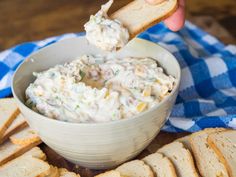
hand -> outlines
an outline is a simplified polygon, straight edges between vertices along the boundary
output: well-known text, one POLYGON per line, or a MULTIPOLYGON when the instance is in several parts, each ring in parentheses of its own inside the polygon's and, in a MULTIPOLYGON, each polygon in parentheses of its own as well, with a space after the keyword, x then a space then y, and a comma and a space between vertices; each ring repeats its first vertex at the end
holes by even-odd
MULTIPOLYGON (((185 19, 185 0, 177 0, 179 1, 179 5, 177 10, 175 11, 173 15, 164 20, 165 25, 171 30, 173 31, 177 31, 181 29, 184 25, 185 19)), ((164 0, 146 0, 148 3, 153 4, 157 4, 161 2, 162 1, 164 0)))

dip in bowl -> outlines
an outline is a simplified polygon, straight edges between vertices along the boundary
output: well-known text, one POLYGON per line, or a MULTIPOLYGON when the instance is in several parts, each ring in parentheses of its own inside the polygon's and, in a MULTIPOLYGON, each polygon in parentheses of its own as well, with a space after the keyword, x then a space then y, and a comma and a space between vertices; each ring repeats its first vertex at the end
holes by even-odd
MULTIPOLYGON (((141 39, 135 38, 126 46, 116 53, 109 54, 101 51, 93 46, 89 45, 84 37, 79 37, 62 41, 51 45, 42 49, 28 57, 18 68, 14 76, 12 86, 13 94, 20 109, 30 125, 39 135, 43 142, 68 160, 79 165, 94 169, 101 169, 110 168, 120 164, 125 161, 134 157, 138 154, 152 141, 166 121, 169 116, 177 95, 180 81, 180 68, 178 63, 174 56, 166 50, 155 44, 141 39), (170 93, 157 104, 145 111, 127 118, 105 122, 67 122, 50 118, 36 112, 25 105, 26 101, 25 91, 30 84, 34 82, 35 78, 32 73, 45 71, 59 64, 63 64, 71 61, 83 55, 99 55, 113 55, 114 58, 121 58, 131 57, 144 58, 149 57, 155 59, 160 66, 164 68, 166 74, 171 75, 175 78, 175 84, 170 93)), ((109 114, 109 109, 106 113, 109 114)))

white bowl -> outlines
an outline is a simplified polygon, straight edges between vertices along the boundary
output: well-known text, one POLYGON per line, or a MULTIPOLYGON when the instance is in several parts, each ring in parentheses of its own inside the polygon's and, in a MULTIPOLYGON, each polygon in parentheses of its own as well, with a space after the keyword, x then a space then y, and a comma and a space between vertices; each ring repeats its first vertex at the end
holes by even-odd
POLYGON ((33 54, 24 61, 19 67, 15 73, 12 85, 13 94, 22 113, 26 118, 31 127, 37 132, 44 143, 45 143, 59 154, 68 160, 79 165, 93 169, 101 169, 110 168, 120 164, 134 157, 138 154, 152 141, 166 121, 170 113, 176 99, 180 81, 180 68, 178 63, 174 56, 169 52, 156 44, 141 39, 135 38, 123 49, 116 54, 119 57, 126 56, 151 57, 157 60, 160 65, 164 68, 167 73, 173 75, 177 80, 176 86, 169 96, 164 99, 160 104, 145 112, 141 113, 136 116, 122 120, 103 123, 72 123, 55 120, 48 118, 29 109, 25 104, 25 91, 29 84, 33 82, 34 78, 32 72, 45 70, 58 64, 68 62, 84 54, 105 54, 93 46, 89 45, 84 37, 76 37, 78 38, 67 39, 44 48, 33 54))

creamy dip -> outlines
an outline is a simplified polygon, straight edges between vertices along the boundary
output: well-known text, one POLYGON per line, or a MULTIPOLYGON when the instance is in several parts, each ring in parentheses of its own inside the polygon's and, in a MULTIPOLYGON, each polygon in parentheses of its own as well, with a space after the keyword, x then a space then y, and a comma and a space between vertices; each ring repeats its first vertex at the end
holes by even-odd
POLYGON ((42 114, 55 119, 71 122, 105 122, 127 118, 149 109, 156 105, 171 92, 175 84, 175 78, 171 76, 166 75, 154 59, 148 58, 133 58, 129 57, 120 59, 108 59, 104 57, 97 57, 89 55, 84 55, 69 63, 62 65, 58 65, 45 71, 38 73, 34 73, 36 80, 30 84, 26 91, 27 100, 26 104, 36 111, 42 114))
POLYGON ((113 0, 110 0, 109 2, 102 6, 100 11, 99 11, 94 15, 91 16, 89 21, 84 25, 86 33, 86 37, 89 42, 90 43, 94 45, 103 50, 109 51, 113 51, 123 47, 128 41, 129 39, 129 33, 127 29, 117 20, 113 20, 108 17, 107 13, 109 9, 113 2, 113 0))

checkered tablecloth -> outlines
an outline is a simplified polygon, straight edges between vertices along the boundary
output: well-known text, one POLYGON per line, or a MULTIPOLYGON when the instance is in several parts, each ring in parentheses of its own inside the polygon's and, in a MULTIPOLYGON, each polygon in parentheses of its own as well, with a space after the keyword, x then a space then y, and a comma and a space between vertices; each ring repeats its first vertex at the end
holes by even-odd
MULTIPOLYGON (((189 22, 186 22, 185 27, 180 31, 176 33, 170 31, 161 23, 152 27, 145 32, 139 35, 139 37, 152 41, 161 45, 173 53, 177 58, 182 69, 182 79, 179 94, 171 115, 163 130, 173 132, 189 131, 190 132, 198 131, 207 127, 228 127, 236 129, 236 46, 230 45, 226 46, 215 38, 189 22)), ((84 34, 83 33, 75 34, 71 33, 49 38, 41 41, 29 42, 18 45, 0 53, 0 98, 11 94, 11 82, 12 76, 17 67, 27 56, 41 48, 58 41, 68 38, 76 37, 84 34)))

